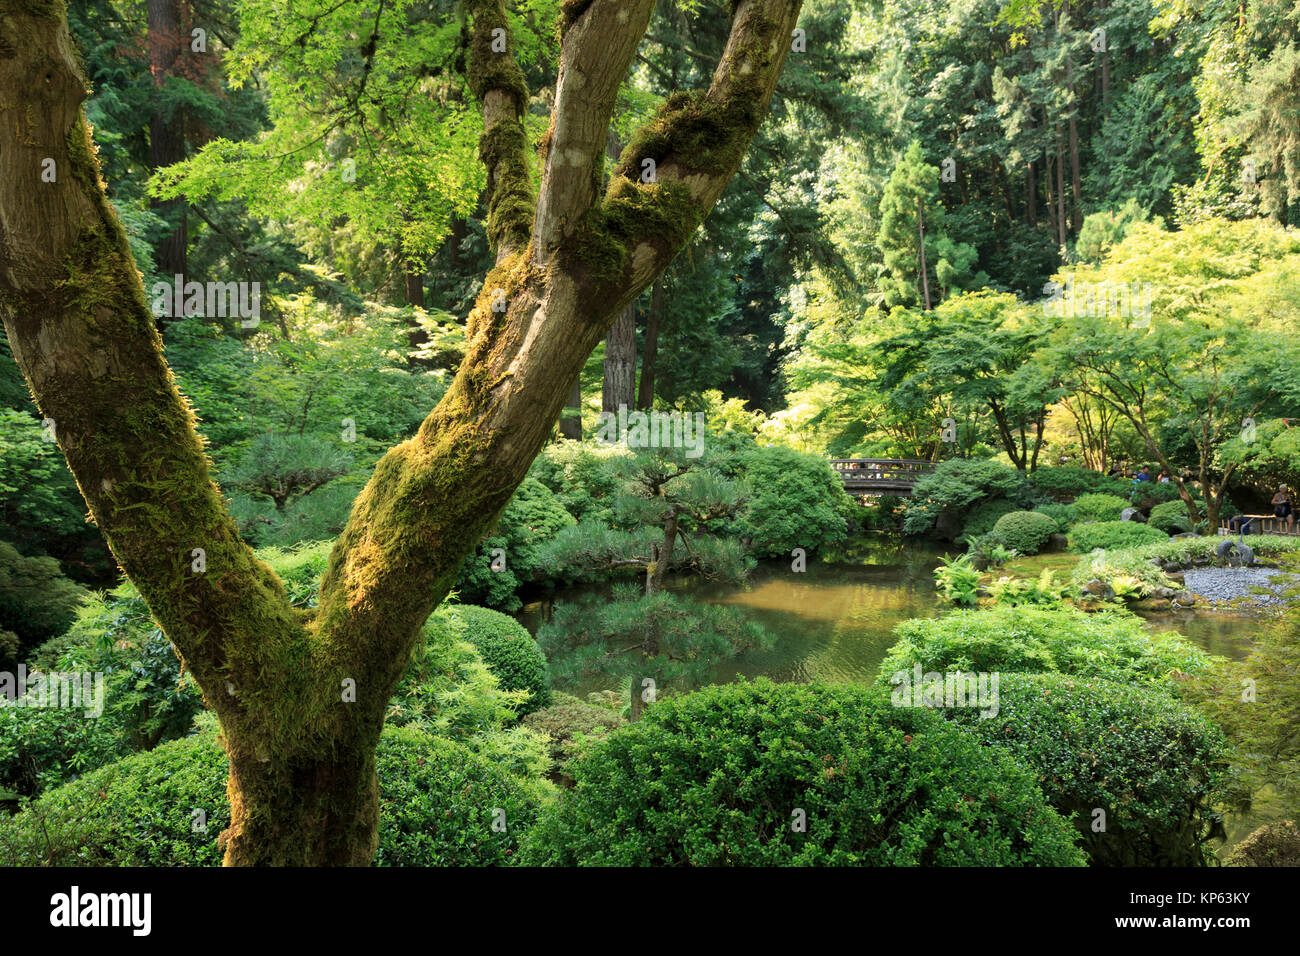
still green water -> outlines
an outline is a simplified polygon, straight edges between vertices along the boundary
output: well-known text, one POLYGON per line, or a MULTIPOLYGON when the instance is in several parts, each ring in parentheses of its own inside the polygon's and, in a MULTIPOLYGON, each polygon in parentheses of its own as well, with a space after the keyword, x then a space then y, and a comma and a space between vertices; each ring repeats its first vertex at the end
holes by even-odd
MULTIPOLYGON (((935 616, 948 609, 935 590, 933 572, 944 552, 930 544, 864 537, 829 561, 810 561, 805 572, 794 572, 786 564, 768 563, 757 568, 743 585, 712 584, 693 577, 670 581, 671 589, 705 601, 737 607, 778 637, 772 649, 750 651, 717 667, 715 680, 723 683, 737 678, 765 676, 777 681, 873 682, 888 648, 896 641, 892 629, 904 619, 935 616)), ((1260 619, 1244 614, 1188 610, 1143 613, 1152 631, 1176 630, 1211 653, 1238 660, 1247 654, 1260 619)), ((554 603, 593 593, 608 593, 608 589, 584 587, 561 590, 526 605, 519 617, 532 633, 547 616, 554 603)), ((560 689, 581 693, 607 688, 608 679, 560 689)))
MULTIPOLYGON (((888 648, 894 643, 893 628, 904 619, 935 616, 949 609, 935 590, 933 572, 944 550, 925 543, 863 537, 829 560, 810 561, 805 572, 795 572, 780 562, 760 565, 743 585, 712 584, 693 577, 671 580, 669 588, 708 602, 737 606, 778 637, 772 649, 751 651, 716 668, 715 682, 727 682, 739 677, 765 676, 777 681, 871 682, 875 679, 888 648)), ((1207 651, 1233 660, 1246 657, 1261 626, 1261 618, 1242 612, 1184 610, 1141 612, 1151 631, 1176 630, 1207 651)), ((533 634, 557 601, 573 600, 581 595, 608 594, 610 588, 586 586, 560 590, 525 605, 518 617, 533 634)), ((1228 816, 1226 848, 1236 844, 1257 826, 1279 816, 1266 793, 1261 793, 1250 816, 1228 816)), ((608 678, 560 688, 579 695, 614 687, 608 678)), ((1062 569, 1072 564, 1072 558, 1057 555, 1027 560, 1062 569)))

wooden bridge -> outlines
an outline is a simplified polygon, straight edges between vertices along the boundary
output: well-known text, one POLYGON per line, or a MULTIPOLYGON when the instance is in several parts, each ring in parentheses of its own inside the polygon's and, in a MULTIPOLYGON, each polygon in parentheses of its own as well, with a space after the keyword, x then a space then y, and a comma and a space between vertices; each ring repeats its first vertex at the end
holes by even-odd
POLYGON ((935 463, 929 461, 905 459, 834 459, 830 463, 843 481, 845 490, 853 493, 907 495, 911 493, 916 482, 934 469, 935 463))

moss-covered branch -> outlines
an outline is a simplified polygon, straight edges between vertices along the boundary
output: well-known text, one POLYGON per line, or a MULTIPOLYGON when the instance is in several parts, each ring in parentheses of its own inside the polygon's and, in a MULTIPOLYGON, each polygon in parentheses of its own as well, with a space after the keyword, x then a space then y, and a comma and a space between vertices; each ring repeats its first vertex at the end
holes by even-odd
POLYGON ((684 245, 740 167, 744 155, 767 112, 790 45, 802 0, 738 0, 733 6, 733 20, 728 42, 707 92, 678 92, 667 99, 655 117, 638 131, 621 156, 603 201, 590 213, 566 250, 576 259, 592 262, 588 273, 594 297, 607 295, 609 286, 644 288, 684 245), (645 170, 653 168, 653 183, 642 181, 645 170))
POLYGON ((500 260, 529 244, 536 202, 532 192, 530 157, 523 121, 528 101, 528 93, 523 73, 513 52, 513 42, 503 0, 469 0, 467 7, 471 18, 468 64, 468 79, 471 89, 483 104, 484 130, 480 143, 480 157, 488 172, 488 237, 500 260))
POLYGON ((565 4, 560 66, 551 131, 547 140, 546 163, 537 210, 535 234, 535 262, 544 266, 562 242, 575 233, 598 198, 604 179, 604 160, 609 124, 619 87, 624 81, 654 7, 654 0, 591 0, 565 4))

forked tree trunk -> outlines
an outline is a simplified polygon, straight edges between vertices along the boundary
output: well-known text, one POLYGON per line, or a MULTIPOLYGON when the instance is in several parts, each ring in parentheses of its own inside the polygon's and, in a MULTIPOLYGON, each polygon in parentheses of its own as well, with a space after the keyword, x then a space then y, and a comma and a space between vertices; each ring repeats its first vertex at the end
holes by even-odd
POLYGON ((539 198, 532 197, 523 74, 512 54, 493 51, 494 31, 510 29, 502 0, 466 0, 472 24, 468 80, 484 111, 481 153, 488 171, 488 233, 498 259, 466 324, 466 358, 443 399, 415 434, 382 457, 335 545, 314 612, 291 607, 278 577, 245 546, 215 484, 190 410, 175 388, 121 224, 108 204, 80 104, 87 95, 59 0, 0 0, 0 307, 11 346, 42 415, 55 420, 56 437, 98 526, 219 718, 230 759, 231 826, 223 835, 226 864, 365 864, 373 854, 378 816, 374 755, 388 699, 404 671, 419 628, 450 587, 466 553, 503 508, 549 435, 573 381, 617 314, 658 275, 689 238, 735 172, 771 98, 800 6, 799 0, 737 0, 730 36, 708 91, 666 103, 600 198, 597 171, 616 95, 648 22, 654 0, 598 0, 565 6, 553 129, 539 198), (638 182, 643 158, 656 159, 658 182, 638 182), (503 291, 509 308, 492 310, 503 291))

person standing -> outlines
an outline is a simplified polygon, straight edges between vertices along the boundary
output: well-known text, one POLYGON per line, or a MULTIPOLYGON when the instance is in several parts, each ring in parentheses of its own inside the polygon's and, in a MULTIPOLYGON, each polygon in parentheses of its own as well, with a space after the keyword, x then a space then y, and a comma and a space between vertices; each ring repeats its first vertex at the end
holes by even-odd
POLYGON ((1272 500, 1275 518, 1280 522, 1285 520, 1288 534, 1294 532, 1295 514, 1291 494, 1287 485, 1283 484, 1279 486, 1278 490, 1272 500))

